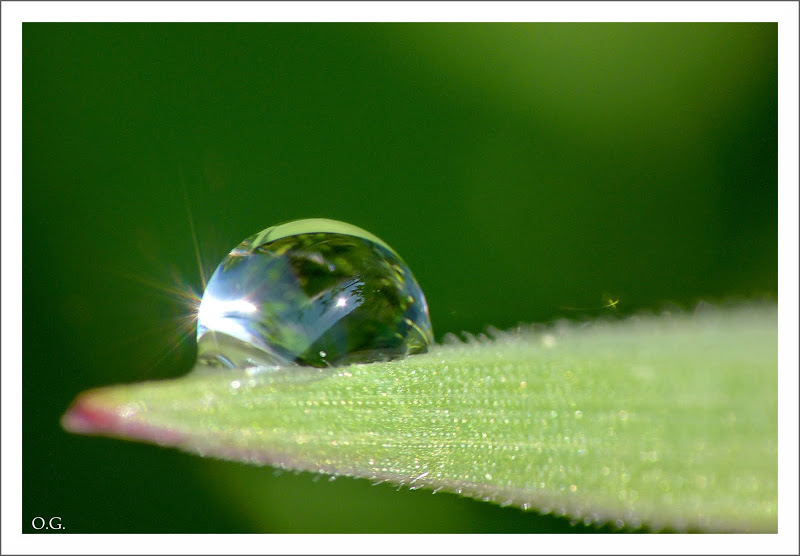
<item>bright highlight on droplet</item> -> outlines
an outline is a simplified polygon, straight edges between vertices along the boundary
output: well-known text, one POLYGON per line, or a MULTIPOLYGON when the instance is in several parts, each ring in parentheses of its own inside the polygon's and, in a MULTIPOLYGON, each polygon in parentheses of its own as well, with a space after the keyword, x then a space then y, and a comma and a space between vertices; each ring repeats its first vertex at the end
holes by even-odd
POLYGON ((390 359, 426 351, 433 338, 426 299, 410 270, 395 251, 380 239, 357 227, 333 220, 311 219, 292 222, 267 229, 247 239, 229 253, 211 277, 198 310, 198 350, 201 363, 229 367, 280 366, 296 364, 321 367, 390 359))
POLYGON ((216 299, 212 294, 203 299, 198 311, 198 320, 202 320, 208 327, 208 323, 213 323, 221 319, 227 318, 229 315, 237 313, 244 315, 255 313, 257 309, 253 303, 243 299, 224 300, 216 299))

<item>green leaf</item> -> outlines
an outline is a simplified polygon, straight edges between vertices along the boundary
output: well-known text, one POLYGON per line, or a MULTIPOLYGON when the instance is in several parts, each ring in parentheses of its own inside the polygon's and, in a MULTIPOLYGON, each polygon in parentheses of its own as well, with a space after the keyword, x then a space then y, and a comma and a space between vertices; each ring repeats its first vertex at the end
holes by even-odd
POLYGON ((682 531, 777 531, 777 314, 775 306, 751 306, 674 315, 642 316, 615 321, 530 327, 435 347, 428 353, 403 360, 320 370, 300 367, 254 372, 201 368, 178 379, 95 389, 80 395, 63 419, 64 428, 79 433, 110 435, 176 447, 201 455, 292 469, 389 481, 413 488, 432 488, 590 522, 682 531))

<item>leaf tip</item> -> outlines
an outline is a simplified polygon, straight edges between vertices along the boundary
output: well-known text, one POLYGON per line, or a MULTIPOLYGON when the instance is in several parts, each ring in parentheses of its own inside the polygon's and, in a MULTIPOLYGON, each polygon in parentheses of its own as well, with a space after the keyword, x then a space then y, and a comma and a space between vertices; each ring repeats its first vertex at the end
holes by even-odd
POLYGON ((95 434, 100 430, 104 428, 108 428, 108 424, 112 420, 112 416, 107 412, 99 408, 89 400, 90 396, 83 394, 74 401, 67 410, 61 419, 61 426, 67 431, 76 434, 95 434))
POLYGON ((104 394, 106 389, 97 389, 82 393, 74 400, 61 419, 61 425, 66 431, 76 434, 113 437, 150 442, 162 445, 178 445, 183 441, 183 435, 172 429, 147 424, 141 420, 142 409, 134 404, 119 403, 104 394))

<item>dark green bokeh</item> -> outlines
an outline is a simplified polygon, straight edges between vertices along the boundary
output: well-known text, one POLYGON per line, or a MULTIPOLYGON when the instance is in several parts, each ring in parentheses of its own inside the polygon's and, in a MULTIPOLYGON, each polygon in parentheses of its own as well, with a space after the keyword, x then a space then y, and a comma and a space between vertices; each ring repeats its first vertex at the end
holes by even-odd
POLYGON ((563 520, 424 491, 410 492, 344 479, 332 482, 194 457, 152 446, 67 435, 57 421, 77 392, 97 385, 181 375, 194 359, 193 331, 181 338, 187 307, 179 296, 156 288, 202 288, 189 219, 191 213, 206 277, 233 246, 264 227, 296 218, 325 217, 353 223, 383 238, 406 260, 426 293, 437 339, 447 332, 601 314, 608 299, 619 299, 618 314, 736 298, 777 295, 777 24, 27 24, 23 28, 23 472, 23 531, 34 516, 61 516, 67 532, 584 532, 563 520))

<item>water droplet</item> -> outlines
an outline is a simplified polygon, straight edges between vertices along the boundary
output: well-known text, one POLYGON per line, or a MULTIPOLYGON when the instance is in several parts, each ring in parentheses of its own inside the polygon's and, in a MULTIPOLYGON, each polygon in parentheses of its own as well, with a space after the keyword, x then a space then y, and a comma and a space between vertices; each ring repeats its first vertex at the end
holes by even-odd
POLYGON ((279 366, 295 364, 322 367, 391 359, 426 351, 433 338, 426 299, 410 270, 395 251, 380 239, 361 229, 345 223, 323 219, 309 219, 291 222, 269 228, 248 238, 232 250, 217 268, 208 283, 198 310, 198 351, 200 363, 224 367, 279 366))

